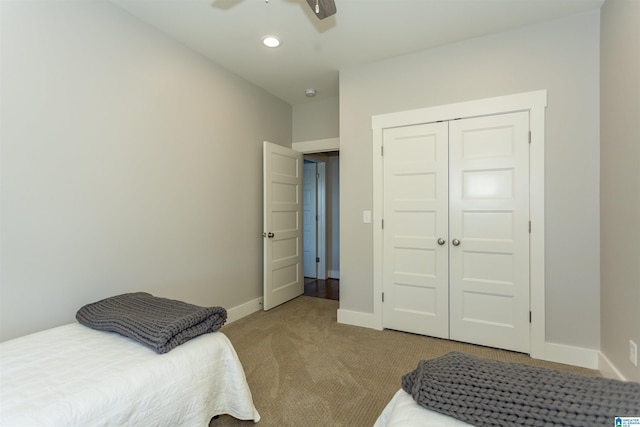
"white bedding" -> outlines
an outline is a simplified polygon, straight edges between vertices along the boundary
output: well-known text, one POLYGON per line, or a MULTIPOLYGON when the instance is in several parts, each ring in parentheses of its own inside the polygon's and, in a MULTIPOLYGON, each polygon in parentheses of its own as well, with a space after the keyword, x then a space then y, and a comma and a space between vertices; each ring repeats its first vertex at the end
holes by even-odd
POLYGON ((260 417, 254 405, 244 372, 235 350, 226 336, 220 332, 205 334, 189 341, 162 355, 134 341, 114 333, 96 331, 75 323, 0 343, 0 427, 37 426, 191 426, 206 427, 213 416, 227 413, 238 419, 259 421, 260 417))
POLYGON ((425 408, 421 406, 406 392, 400 389, 393 397, 381 414, 374 425, 374 427, 467 427, 471 426, 470 424, 425 408))

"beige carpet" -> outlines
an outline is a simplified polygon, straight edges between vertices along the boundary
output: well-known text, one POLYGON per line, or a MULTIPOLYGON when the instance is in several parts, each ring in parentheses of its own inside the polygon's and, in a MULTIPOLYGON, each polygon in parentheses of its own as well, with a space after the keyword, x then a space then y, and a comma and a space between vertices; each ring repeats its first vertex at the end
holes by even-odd
MULTIPOLYGON (((257 409, 262 417, 258 426, 371 426, 395 392, 400 389, 401 376, 415 368, 419 360, 435 358, 452 351, 461 351, 497 360, 525 363, 589 375, 600 375, 597 371, 535 360, 521 354, 388 330, 379 331, 336 323, 336 315, 339 305, 337 301, 301 296, 268 312, 258 312, 221 328, 233 344, 244 367, 257 409)), ((210 422, 210 427, 254 425, 252 422, 238 421, 226 415, 210 422)))

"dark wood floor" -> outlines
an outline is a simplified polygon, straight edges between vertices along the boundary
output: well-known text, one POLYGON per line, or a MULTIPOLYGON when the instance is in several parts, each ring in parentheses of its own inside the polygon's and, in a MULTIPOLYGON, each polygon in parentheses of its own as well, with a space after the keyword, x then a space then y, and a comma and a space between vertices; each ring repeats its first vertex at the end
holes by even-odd
POLYGON ((339 301, 339 279, 330 279, 322 280, 305 277, 304 295, 309 296, 328 299, 339 301))

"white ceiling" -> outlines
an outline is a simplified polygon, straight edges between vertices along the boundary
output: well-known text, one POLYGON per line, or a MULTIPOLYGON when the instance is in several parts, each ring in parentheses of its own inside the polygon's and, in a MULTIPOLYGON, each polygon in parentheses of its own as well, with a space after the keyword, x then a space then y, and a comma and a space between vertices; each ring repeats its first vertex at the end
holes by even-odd
POLYGON ((293 105, 338 95, 338 71, 345 68, 507 30, 599 8, 605 0, 336 0, 337 14, 321 21, 316 18, 305 0, 178 0, 110 0, 130 13, 229 70, 293 105), (267 33, 281 37, 282 45, 275 50, 262 47, 261 40, 267 33), (308 88, 315 88, 318 92, 316 98, 306 98, 304 92, 308 88))

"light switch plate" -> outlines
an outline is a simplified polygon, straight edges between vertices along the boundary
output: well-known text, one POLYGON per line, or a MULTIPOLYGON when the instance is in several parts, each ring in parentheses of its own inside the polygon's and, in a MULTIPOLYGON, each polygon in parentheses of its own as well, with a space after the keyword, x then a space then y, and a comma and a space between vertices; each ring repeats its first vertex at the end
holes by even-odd
POLYGON ((363 213, 363 223, 371 223, 372 221, 372 212, 369 210, 364 210, 363 213))

